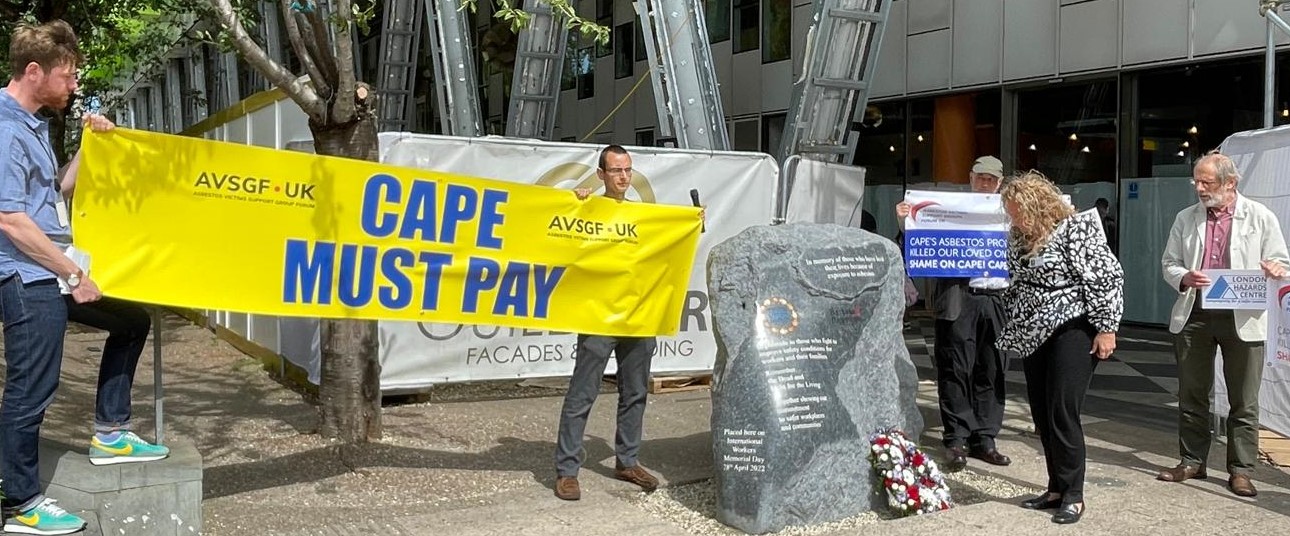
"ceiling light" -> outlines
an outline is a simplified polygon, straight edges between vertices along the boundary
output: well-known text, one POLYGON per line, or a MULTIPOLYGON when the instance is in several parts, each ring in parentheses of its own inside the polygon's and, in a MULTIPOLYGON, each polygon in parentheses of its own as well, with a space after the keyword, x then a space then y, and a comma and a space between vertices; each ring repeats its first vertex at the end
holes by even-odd
POLYGON ((1037 148, 1035 144, 1031 144, 1028 146, 1028 150, 1035 151, 1037 150, 1037 148))
POLYGON ((892 146, 889 146, 889 151, 891 152, 895 152, 896 150, 896 149, 893 144, 892 146))
POLYGON ((1176 154, 1179 157, 1185 157, 1185 152, 1181 150, 1176 154))
POLYGON ((917 141, 919 142, 923 142, 924 140, 923 134, 922 136, 921 134, 917 136, 917 141))
POLYGON ((1181 145, 1181 147, 1186 148, 1190 147, 1189 141, 1184 141, 1181 145))
POLYGON ((1081 150, 1082 153, 1089 153, 1090 151, 1090 150, 1089 146, 1084 146, 1081 150))
POLYGON ((1187 132, 1192 135, 1197 135, 1198 131, 1197 127, 1193 125, 1187 132))
POLYGON ((1076 133, 1072 133, 1071 135, 1070 133, 1069 139, 1072 141, 1077 141, 1078 139, 1078 137, 1076 133))

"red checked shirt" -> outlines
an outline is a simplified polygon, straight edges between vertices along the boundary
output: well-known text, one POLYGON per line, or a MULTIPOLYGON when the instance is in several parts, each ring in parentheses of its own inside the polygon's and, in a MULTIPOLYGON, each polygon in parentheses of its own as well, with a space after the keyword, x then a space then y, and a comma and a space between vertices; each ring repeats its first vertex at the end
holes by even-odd
POLYGON ((1200 271, 1230 268, 1230 247, 1233 211, 1235 203, 1231 203, 1227 207, 1219 209, 1211 208, 1207 209, 1204 251, 1200 271))

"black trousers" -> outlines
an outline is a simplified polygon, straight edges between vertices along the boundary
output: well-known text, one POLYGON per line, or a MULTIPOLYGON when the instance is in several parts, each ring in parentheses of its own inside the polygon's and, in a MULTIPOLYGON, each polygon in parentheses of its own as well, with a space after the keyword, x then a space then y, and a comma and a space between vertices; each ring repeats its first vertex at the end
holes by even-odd
POLYGON ((1081 419, 1082 406, 1095 369, 1099 360, 1090 353, 1095 330, 1084 316, 1061 325, 1032 355, 1023 358, 1028 398, 1036 430, 1042 443, 1048 475, 1047 492, 1061 494, 1065 503, 1082 502, 1086 462, 1086 448, 1081 419))
POLYGON ((1001 300, 997 296, 978 294, 967 294, 958 318, 952 321, 938 319, 935 324, 935 342, 934 353, 940 409, 944 431, 943 442, 946 447, 962 447, 966 445, 976 449, 989 450, 995 448, 994 440, 1001 428, 1004 405, 1004 374, 1006 370, 1005 356, 996 346, 996 339, 1003 323, 1004 314, 1001 300))

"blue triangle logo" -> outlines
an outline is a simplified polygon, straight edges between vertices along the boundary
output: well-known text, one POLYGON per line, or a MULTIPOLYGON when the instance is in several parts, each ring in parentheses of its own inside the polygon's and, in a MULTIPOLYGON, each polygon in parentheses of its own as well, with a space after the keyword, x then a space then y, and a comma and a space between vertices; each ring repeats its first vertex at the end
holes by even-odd
POLYGON ((1210 288, 1207 297, 1208 300, 1224 299, 1231 299, 1236 298, 1235 294, 1229 287, 1226 277, 1220 277, 1210 288), (1231 293, 1231 297, 1227 295, 1231 293))

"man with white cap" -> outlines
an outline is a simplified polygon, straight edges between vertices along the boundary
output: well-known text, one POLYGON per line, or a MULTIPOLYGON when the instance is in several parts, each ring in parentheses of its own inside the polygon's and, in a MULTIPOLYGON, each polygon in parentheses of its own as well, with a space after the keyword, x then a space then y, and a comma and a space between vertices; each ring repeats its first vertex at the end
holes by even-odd
MULTIPOLYGON (((934 361, 936 366, 939 402, 943 425, 943 443, 947 450, 947 470, 956 471, 966 466, 968 455, 994 465, 1010 465, 1011 459, 997 451, 995 439, 1001 428, 1004 404, 1004 378, 1006 359, 995 343, 1005 319, 1001 292, 1010 284, 1006 278, 979 277, 975 278, 936 278, 932 294, 935 323, 934 361)), ((1003 163, 994 156, 982 156, 974 162, 968 177, 972 193, 997 193, 1003 176, 1003 163)), ((910 203, 903 202, 896 205, 896 214, 901 225, 910 212, 910 203)))

